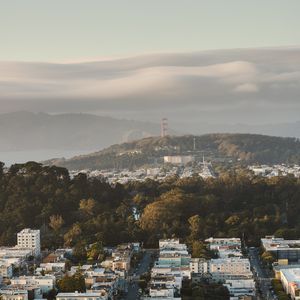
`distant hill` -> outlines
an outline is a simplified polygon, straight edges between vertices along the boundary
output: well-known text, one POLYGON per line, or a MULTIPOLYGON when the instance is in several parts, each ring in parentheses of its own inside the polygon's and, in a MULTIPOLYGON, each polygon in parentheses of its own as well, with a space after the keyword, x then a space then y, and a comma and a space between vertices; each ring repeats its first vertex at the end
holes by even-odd
POLYGON ((126 168, 136 167, 157 162, 163 155, 186 154, 192 154, 201 157, 203 154, 213 160, 231 159, 234 161, 238 161, 250 163, 300 163, 300 140, 295 138, 286 138, 262 135, 250 134, 205 134, 207 135, 195 136, 190 135, 180 136, 168 136, 164 138, 156 137, 151 137, 128 143, 114 145, 104 150, 87 155, 78 156, 67 160, 63 159, 56 159, 45 162, 47 164, 53 164, 75 170, 85 169, 126 168))
POLYGON ((12 113, 0 114, 0 151, 15 151, 38 150, 53 149, 60 150, 84 150, 101 149, 110 145, 156 135, 160 134, 160 128, 159 124, 127 120, 116 119, 109 117, 86 114, 64 114, 52 115, 44 113, 18 112, 12 113))

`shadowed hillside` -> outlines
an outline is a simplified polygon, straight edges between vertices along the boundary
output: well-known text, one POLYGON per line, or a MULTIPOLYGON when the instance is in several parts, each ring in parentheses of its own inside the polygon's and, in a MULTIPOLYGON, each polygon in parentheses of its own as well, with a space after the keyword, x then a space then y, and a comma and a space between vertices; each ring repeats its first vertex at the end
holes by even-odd
POLYGON ((183 154, 184 155, 190 154, 202 157, 203 154, 213 160, 216 159, 229 159, 236 161, 251 163, 300 163, 300 140, 293 138, 287 138, 249 134, 206 134, 208 135, 196 136, 189 135, 181 136, 168 136, 164 138, 156 137, 147 138, 132 142, 115 145, 101 151, 86 155, 78 156, 67 160, 63 159, 56 159, 45 162, 48 164, 53 164, 73 169, 84 169, 127 168, 136 167, 157 162, 162 156, 167 155, 183 154))

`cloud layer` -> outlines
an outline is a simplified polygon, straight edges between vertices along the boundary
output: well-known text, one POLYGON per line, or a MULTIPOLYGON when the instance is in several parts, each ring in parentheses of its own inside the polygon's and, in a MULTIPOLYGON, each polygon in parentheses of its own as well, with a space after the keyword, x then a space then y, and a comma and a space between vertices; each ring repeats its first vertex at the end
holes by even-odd
POLYGON ((211 51, 195 53, 167 54, 157 54, 94 62, 60 64, 46 63, 0 62, 0 112, 20 110, 56 112, 92 112, 130 118, 158 120, 163 115, 173 119, 174 123, 187 125, 193 123, 195 127, 202 122, 220 123, 224 122, 231 123, 243 121, 247 123, 266 122, 280 122, 299 119, 300 105, 300 48, 262 49, 211 51))

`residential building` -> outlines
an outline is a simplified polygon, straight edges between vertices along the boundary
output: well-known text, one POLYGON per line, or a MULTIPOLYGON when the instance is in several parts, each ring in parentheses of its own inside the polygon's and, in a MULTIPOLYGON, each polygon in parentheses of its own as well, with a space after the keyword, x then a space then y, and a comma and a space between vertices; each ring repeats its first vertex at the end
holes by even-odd
POLYGON ((190 155, 178 155, 174 156, 164 156, 164 163, 168 163, 178 165, 184 165, 193 162, 195 159, 195 157, 190 155))
POLYGON ((228 290, 230 295, 230 299, 232 300, 237 299, 248 296, 250 297, 255 296, 255 283, 254 279, 245 279, 241 280, 226 280, 225 284, 224 285, 228 290))
POLYGON ((298 268, 290 268, 288 269, 282 269, 280 272, 280 279, 284 289, 287 294, 289 294, 292 300, 300 300, 300 269, 298 268))
POLYGON ((5 260, 1 260, 0 263, 0 276, 4 278, 11 278, 13 275, 13 267, 12 263, 9 263, 11 262, 5 260))
POLYGON ((81 293, 76 292, 72 293, 58 293, 56 297, 56 300, 107 300, 108 298, 107 294, 99 292, 89 293, 81 293))
POLYGON ((220 259, 211 259, 210 262, 209 267, 209 271, 212 276, 212 279, 215 281, 225 282, 226 280, 233 279, 241 279, 252 278, 253 275, 251 271, 249 259, 245 258, 228 258, 224 259, 218 258, 220 259))
POLYGON ((266 236, 265 238, 261 239, 261 242, 264 249, 269 252, 273 254, 277 259, 277 260, 286 259, 290 262, 296 262, 300 261, 300 240, 286 240, 282 238, 276 238, 273 236, 266 236))
POLYGON ((55 284, 55 276, 49 275, 45 275, 47 276, 25 276, 15 277, 11 279, 11 285, 25 286, 29 285, 36 286, 41 289, 41 293, 46 293, 53 289, 55 284))
POLYGON ((203 275, 208 273, 209 271, 209 261, 205 259, 199 258, 192 258, 190 261, 190 269, 191 273, 195 273, 203 275))
POLYGON ((39 256, 41 251, 40 238, 40 230, 35 230, 27 228, 26 228, 17 234, 17 247, 20 248, 29 249, 33 250, 35 256, 39 256))
POLYGON ((28 294, 27 290, 22 290, 16 289, 12 290, 10 289, 1 289, 0 291, 0 295, 2 299, 3 300, 28 300, 28 294))

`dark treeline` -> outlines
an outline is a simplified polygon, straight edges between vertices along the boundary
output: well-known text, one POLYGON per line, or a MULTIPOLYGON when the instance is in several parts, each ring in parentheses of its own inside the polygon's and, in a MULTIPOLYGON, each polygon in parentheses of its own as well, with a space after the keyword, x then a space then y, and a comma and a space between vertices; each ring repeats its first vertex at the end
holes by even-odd
MULTIPOLYGON (((16 233, 24 227, 40 228, 42 233, 42 245, 47 248, 81 245, 99 242, 103 245, 114 245, 118 243, 130 241, 140 241, 149 246, 156 246, 159 238, 177 236, 189 243, 212 236, 219 237, 229 236, 244 237, 248 245, 258 245, 260 237, 269 234, 290 238, 300 237, 300 180, 293 177, 275 177, 270 179, 246 176, 241 173, 226 174, 217 179, 204 180, 199 177, 180 179, 175 177, 169 178, 163 182, 148 180, 144 182, 132 182, 124 186, 118 184, 113 187, 101 179, 87 178, 83 173, 70 180, 67 169, 56 167, 46 167, 34 162, 13 165, 7 172, 3 172, 3 164, 0 168, 0 245, 15 245, 16 233), (140 220, 135 220, 132 211, 134 206, 140 214, 140 220)), ((195 248, 202 252, 201 245, 194 244, 195 248)))

